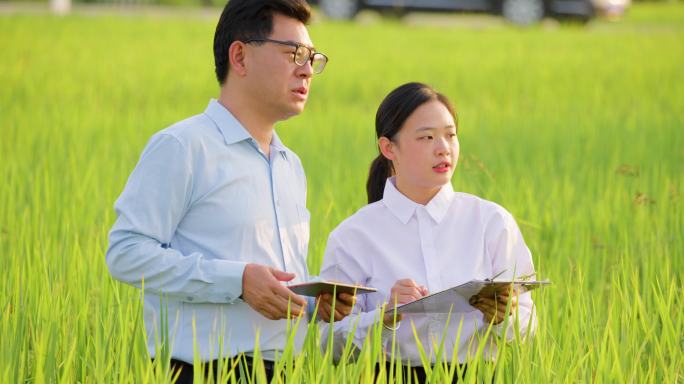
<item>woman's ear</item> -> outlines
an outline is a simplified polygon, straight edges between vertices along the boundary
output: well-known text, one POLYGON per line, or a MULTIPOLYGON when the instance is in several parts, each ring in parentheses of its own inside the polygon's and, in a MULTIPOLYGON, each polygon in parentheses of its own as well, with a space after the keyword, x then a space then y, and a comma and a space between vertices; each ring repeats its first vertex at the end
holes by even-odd
POLYGON ((394 149, 394 145, 391 140, 386 137, 380 137, 378 140, 378 146, 382 155, 386 158, 391 161, 394 161, 395 159, 394 149))
POLYGON ((229 72, 232 72, 240 76, 245 76, 247 72, 245 62, 246 46, 243 42, 239 41, 235 41, 230 45, 228 53, 229 66, 229 72))

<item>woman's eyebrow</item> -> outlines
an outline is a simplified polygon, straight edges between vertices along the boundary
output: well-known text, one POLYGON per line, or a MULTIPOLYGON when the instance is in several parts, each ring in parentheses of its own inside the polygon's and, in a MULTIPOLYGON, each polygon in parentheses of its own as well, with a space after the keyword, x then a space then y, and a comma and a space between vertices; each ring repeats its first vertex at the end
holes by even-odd
POLYGON ((431 131, 441 129, 447 130, 452 129, 456 129, 456 126, 451 124, 447 125, 442 128, 428 127, 422 127, 416 128, 415 132, 431 131))

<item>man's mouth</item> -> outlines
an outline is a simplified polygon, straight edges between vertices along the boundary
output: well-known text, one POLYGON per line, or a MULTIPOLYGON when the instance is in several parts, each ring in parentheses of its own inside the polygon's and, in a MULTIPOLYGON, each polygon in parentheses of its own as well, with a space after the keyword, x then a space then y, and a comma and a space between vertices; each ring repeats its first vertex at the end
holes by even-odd
POLYGON ((305 87, 301 87, 294 89, 293 92, 303 96, 306 96, 308 93, 308 89, 305 87))

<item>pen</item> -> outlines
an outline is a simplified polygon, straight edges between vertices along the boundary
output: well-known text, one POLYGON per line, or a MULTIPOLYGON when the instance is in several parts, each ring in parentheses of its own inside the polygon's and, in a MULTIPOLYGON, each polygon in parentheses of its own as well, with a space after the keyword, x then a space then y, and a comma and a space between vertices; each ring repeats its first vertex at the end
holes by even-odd
POLYGON ((501 275, 507 270, 505 269, 501 271, 492 277, 488 279, 485 279, 485 281, 494 281, 494 279, 495 279, 501 275))

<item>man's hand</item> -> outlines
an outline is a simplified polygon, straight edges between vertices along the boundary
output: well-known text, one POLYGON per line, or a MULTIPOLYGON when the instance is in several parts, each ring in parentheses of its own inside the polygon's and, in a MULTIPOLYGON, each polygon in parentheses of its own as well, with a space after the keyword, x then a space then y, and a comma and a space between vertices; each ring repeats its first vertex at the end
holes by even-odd
POLYGON ((510 288, 496 294, 494 298, 490 298, 480 297, 476 295, 470 298, 469 303, 483 313, 485 321, 499 324, 504 321, 507 314, 506 309, 510 300, 510 313, 514 313, 518 303, 518 296, 517 292, 511 292, 510 288))
MULTIPOLYGON (((391 289, 391 293, 389 301, 389 308, 394 308, 395 306, 411 302, 419 299, 429 294, 427 287, 418 285, 413 279, 401 279, 396 281, 394 285, 391 289)), ((394 323, 394 313, 390 311, 385 314, 383 320, 385 325, 390 326, 394 323)), ((396 323, 402 320, 403 316, 402 314, 397 314, 396 323)))
POLYGON ((306 305, 306 300, 300 296, 295 294, 287 288, 281 284, 281 281, 291 281, 296 275, 258 264, 247 264, 244 270, 242 282, 242 294, 243 300, 255 310, 267 318, 273 320, 283 319, 288 317, 288 307, 290 317, 293 318, 298 316, 303 313, 306 305))
POLYGON ((354 305, 356 300, 356 296, 346 293, 338 293, 334 305, 334 316, 332 315, 333 303, 333 295, 329 293, 323 293, 317 297, 319 312, 320 319, 326 322, 330 322, 331 318, 335 321, 339 321, 350 314, 354 305))

